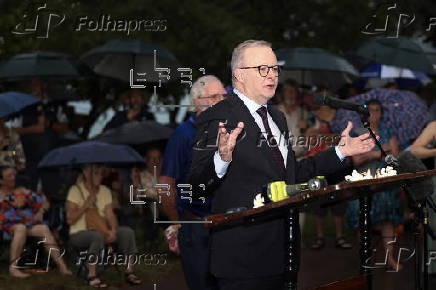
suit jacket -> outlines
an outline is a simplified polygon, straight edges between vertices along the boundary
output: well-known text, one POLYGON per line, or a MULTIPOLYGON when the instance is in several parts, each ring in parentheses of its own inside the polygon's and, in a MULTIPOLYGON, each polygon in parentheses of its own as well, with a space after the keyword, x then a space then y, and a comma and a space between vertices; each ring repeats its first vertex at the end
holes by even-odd
MULTIPOLYGON (((292 144, 288 144, 288 151, 286 173, 285 177, 281 176, 280 169, 274 162, 271 151, 266 142, 262 140, 263 136, 253 117, 243 102, 237 95, 234 94, 202 113, 199 117, 197 123, 199 131, 193 150, 193 158, 189 180, 190 184, 206 184, 206 191, 213 193, 212 208, 212 213, 222 213, 231 208, 240 207, 252 208, 254 197, 261 192, 262 186, 268 183, 285 179, 287 184, 293 184, 306 181, 315 176, 328 174, 346 167, 347 161, 341 162, 333 148, 312 157, 297 162, 292 148, 292 144), (219 121, 225 122, 228 131, 236 127, 238 122, 244 122, 244 129, 238 138, 227 173, 221 179, 216 175, 213 156, 217 149, 216 143, 219 121)), ((267 218, 255 219, 235 225, 222 227, 213 229, 210 243, 211 257, 211 271, 216 277, 235 278, 246 278, 267 276, 280 274, 284 272, 287 255, 285 251, 287 229, 284 215, 267 218)), ((268 105, 268 111, 281 132, 288 132, 285 116, 274 107, 268 105)))

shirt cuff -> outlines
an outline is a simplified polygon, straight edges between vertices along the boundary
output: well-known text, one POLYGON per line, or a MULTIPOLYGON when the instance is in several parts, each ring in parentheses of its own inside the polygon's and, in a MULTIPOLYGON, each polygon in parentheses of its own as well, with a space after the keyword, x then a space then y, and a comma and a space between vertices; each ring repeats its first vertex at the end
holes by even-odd
POLYGON ((337 146, 335 146, 335 151, 337 155, 341 162, 345 159, 345 155, 344 157, 343 155, 339 149, 339 147, 337 146))
POLYGON ((230 162, 226 162, 222 160, 217 150, 214 155, 214 159, 215 171, 219 179, 220 178, 221 178, 226 174, 227 170, 228 167, 231 161, 230 162))

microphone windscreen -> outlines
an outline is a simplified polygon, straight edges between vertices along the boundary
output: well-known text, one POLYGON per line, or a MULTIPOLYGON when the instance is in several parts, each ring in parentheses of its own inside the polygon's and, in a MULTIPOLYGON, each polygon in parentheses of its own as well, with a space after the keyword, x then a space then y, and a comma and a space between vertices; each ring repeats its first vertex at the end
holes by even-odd
MULTIPOLYGON (((399 167, 398 169, 399 173, 414 173, 427 170, 426 166, 423 163, 420 159, 415 156, 409 151, 404 151, 400 153, 398 158, 399 162, 399 167)), ((406 182, 407 183, 409 190, 413 196, 416 200, 422 200, 429 196, 433 193, 433 183, 431 177, 425 177, 406 182)))

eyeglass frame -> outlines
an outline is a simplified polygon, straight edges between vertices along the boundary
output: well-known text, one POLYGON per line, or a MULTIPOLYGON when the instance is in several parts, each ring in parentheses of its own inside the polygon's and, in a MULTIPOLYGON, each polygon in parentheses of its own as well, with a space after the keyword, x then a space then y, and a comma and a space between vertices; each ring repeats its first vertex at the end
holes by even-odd
POLYGON ((215 99, 221 97, 221 98, 225 98, 226 96, 226 94, 213 94, 203 97, 201 96, 197 98, 199 99, 215 99))
MULTIPOLYGON (((275 67, 277 67, 277 75, 273 75, 277 77, 280 75, 282 66, 278 65, 271 66, 265 65, 258 65, 260 66, 243 67, 239 67, 239 69, 248 69, 257 68, 260 76, 263 77, 267 77, 271 69, 273 69, 275 67), (268 69, 267 74, 263 76, 261 73, 261 67, 267 67, 268 69)), ((273 71, 274 74, 274 69, 273 71)))

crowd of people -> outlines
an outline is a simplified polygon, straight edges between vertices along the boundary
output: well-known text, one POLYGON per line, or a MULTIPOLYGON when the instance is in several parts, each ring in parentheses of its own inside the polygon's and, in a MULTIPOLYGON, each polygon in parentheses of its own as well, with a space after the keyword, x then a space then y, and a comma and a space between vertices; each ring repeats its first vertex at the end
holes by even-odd
MULTIPOLYGON (((46 239, 46 249, 56 248, 51 257, 62 274, 72 275, 62 256, 60 246, 68 246, 97 256, 109 246, 116 246, 118 252, 124 255, 136 255, 138 237, 134 231, 138 226, 145 229, 146 236, 156 237, 159 230, 153 222, 153 216, 161 216, 174 224, 166 229, 170 249, 180 255, 187 285, 191 289, 267 289, 283 283, 281 273, 284 268, 278 255, 286 256, 280 247, 275 247, 283 238, 282 220, 269 221, 250 226, 213 232, 212 239, 209 231, 199 222, 206 216, 240 206, 249 206, 260 183, 264 184, 276 180, 285 180, 289 183, 303 182, 315 175, 326 175, 330 184, 338 183, 355 167, 359 171, 374 170, 385 165, 381 160, 381 152, 368 140, 358 139, 368 132, 348 126, 344 132, 334 132, 331 127, 337 111, 327 106, 316 106, 310 100, 314 92, 330 93, 329 88, 319 87, 311 91, 290 79, 283 81, 276 90, 280 69, 268 42, 246 42, 234 49, 232 60, 232 88, 229 95, 222 82, 213 75, 202 76, 192 84, 190 95, 194 109, 175 130, 164 147, 147 145, 143 153, 145 167, 128 169, 108 168, 93 164, 83 166, 70 182, 60 178, 59 172, 38 170, 38 164, 45 154, 61 145, 60 134, 71 130, 65 107, 51 105, 47 100, 45 83, 40 79, 32 78, 31 91, 41 102, 25 109, 15 121, 0 119, 0 231, 3 242, 10 244, 10 275, 20 278, 29 277, 17 265, 28 236, 46 239), (316 147, 298 144, 290 150, 274 139, 286 130, 295 138, 317 136, 338 136, 338 141, 345 135, 354 148, 340 147, 321 142, 316 147), (159 201, 159 211, 152 207, 150 202, 145 205, 131 205, 129 197, 130 186, 146 189, 148 201, 159 201), (66 237, 51 222, 49 217, 53 210, 53 201, 60 202, 65 213, 61 228, 68 228, 66 237), (268 149, 254 148, 259 129, 268 141, 277 143, 268 149), (97 230, 86 221, 92 210, 100 216, 104 224, 97 230), (156 184, 169 185, 169 194, 159 195, 156 184), (247 140, 239 143, 241 131, 246 131, 247 140), (216 144, 215 150, 206 150, 207 144, 216 144), (196 221, 199 223, 185 223, 179 221, 196 221), (139 225, 138 216, 145 223, 139 225)), ((408 147, 400 146, 396 132, 383 123, 384 108, 381 102, 374 99, 368 101, 370 127, 379 138, 384 150, 396 157, 402 150, 410 150, 420 158, 436 158, 436 121, 429 123, 417 140, 410 140, 408 147)), ((374 195, 371 213, 373 228, 380 232, 385 247, 389 249, 393 237, 402 233, 408 214, 404 194, 399 190, 390 190, 374 195)), ((128 92, 127 108, 116 113, 104 130, 112 129, 127 123, 155 119, 147 106, 148 95, 137 89, 128 92)), ((335 247, 346 250, 353 247, 346 236, 345 225, 354 230, 359 227, 359 205, 357 200, 331 207, 336 232, 335 247)), ((306 214, 315 215, 316 237, 308 247, 319 251, 327 244, 324 231, 327 209, 321 209, 300 215, 300 228, 304 232, 304 218, 306 214)), ((88 285, 99 288, 109 287, 98 276, 96 266, 88 261, 86 278, 88 285)), ((125 280, 134 285, 143 283, 135 273, 133 263, 126 263, 125 280)), ((351 86, 343 90, 345 99, 364 91, 351 86)), ((402 268, 391 255, 388 260, 389 267, 398 269, 402 268)), ((429 97, 429 107, 430 112, 436 108, 434 97, 429 97)))

